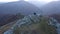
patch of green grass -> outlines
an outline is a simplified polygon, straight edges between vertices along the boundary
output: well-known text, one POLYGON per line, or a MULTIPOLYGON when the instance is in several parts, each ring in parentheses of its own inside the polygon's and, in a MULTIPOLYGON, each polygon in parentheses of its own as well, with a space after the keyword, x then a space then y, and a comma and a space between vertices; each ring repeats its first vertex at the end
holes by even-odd
POLYGON ((24 26, 19 28, 20 27, 15 27, 14 32, 14 34, 21 34, 22 31, 29 31, 30 32, 35 31, 40 34, 57 34, 56 31, 55 27, 48 25, 48 19, 44 17, 43 16, 40 20, 40 22, 35 24, 32 24, 28 26, 24 26))
POLYGON ((48 19, 43 17, 42 19, 41 17, 41 20, 39 28, 42 34, 57 34, 56 31, 55 27, 48 25, 48 19))

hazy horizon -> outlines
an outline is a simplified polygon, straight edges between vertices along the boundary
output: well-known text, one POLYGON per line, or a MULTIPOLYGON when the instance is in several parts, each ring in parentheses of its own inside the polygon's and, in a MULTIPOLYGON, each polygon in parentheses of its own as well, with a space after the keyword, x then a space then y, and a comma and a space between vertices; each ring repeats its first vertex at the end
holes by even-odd
MULTIPOLYGON (((53 1, 59 1, 57 0, 23 0, 24 1, 28 1, 26 2, 33 1, 37 1, 40 2, 38 1, 43 2, 47 2, 45 3, 53 1)), ((21 0, 0 0, 0 2, 3 2, 1 3, 6 2, 10 2, 21 1, 21 0)))

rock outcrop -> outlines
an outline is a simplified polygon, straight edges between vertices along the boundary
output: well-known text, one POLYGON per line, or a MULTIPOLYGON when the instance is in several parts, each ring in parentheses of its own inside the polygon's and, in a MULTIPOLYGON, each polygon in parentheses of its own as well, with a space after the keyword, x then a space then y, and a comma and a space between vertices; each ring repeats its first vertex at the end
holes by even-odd
POLYGON ((58 31, 54 24, 54 22, 52 21, 56 21, 55 20, 51 21, 53 20, 51 18, 44 17, 46 16, 36 15, 28 15, 30 16, 26 16, 22 19, 17 20, 17 22, 9 29, 3 33, 1 34, 57 34, 57 30, 58 31), (51 22, 51 23, 50 24, 50 22, 51 22))

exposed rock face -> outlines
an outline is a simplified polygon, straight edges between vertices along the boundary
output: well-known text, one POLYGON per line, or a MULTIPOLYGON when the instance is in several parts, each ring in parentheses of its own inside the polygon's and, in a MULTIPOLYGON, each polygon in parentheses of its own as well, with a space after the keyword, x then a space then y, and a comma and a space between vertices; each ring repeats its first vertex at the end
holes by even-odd
MULTIPOLYGON (((38 15, 31 15, 24 17, 24 18, 17 21, 8 31, 4 32, 4 34, 57 34, 56 29, 56 28, 50 25, 48 25, 48 21, 50 21, 45 17, 38 15)), ((51 23, 53 23, 52 21, 51 23)))
POLYGON ((57 34, 60 34, 60 24, 56 19, 52 18, 50 18, 50 25, 57 27, 56 28, 57 34))

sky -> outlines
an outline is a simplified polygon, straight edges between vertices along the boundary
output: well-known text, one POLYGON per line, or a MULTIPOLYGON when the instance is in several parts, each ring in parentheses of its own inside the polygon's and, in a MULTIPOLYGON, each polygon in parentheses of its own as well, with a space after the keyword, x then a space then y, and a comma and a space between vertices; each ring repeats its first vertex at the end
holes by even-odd
POLYGON ((12 2, 17 1, 19 0, 0 0, 0 2, 12 2))
MULTIPOLYGON (((56 1, 58 0, 24 0, 27 1, 44 1, 47 2, 56 1)), ((11 2, 18 1, 20 0, 0 0, 0 2, 11 2)))

